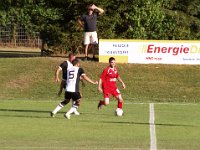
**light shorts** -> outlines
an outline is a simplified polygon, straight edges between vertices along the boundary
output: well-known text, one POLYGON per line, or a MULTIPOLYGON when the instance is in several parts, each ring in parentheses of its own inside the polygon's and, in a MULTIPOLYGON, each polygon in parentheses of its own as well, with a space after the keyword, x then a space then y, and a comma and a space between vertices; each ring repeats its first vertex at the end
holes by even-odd
POLYGON ((84 45, 93 44, 98 44, 98 40, 97 33, 96 31, 92 32, 84 32, 84 45))

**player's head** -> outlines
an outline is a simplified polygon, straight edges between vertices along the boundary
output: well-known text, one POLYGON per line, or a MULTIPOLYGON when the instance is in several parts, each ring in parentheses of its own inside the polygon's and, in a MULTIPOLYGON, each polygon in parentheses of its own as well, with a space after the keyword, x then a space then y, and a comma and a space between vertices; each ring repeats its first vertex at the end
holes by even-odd
POLYGON ((76 58, 75 54, 71 53, 69 53, 68 57, 70 62, 71 62, 76 58))
POLYGON ((81 60, 76 58, 76 60, 75 58, 72 62, 73 66, 80 66, 80 64, 81 60))
POLYGON ((114 67, 115 65, 115 58, 114 57, 110 57, 109 60, 110 67, 114 67))

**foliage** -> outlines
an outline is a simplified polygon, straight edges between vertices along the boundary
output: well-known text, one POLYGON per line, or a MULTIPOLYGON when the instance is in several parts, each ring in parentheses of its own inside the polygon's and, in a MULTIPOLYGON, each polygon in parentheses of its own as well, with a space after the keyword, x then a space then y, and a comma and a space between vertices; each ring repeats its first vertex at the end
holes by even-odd
POLYGON ((83 29, 81 29, 77 22, 78 17, 86 12, 86 6, 91 3, 93 3, 105 10, 104 15, 99 17, 98 22, 98 34, 99 38, 107 38, 105 39, 116 38, 141 39, 160 39, 169 40, 173 39, 182 40, 200 40, 200 0, 122 0, 107 0, 97 1, 85 0, 81 1, 75 0, 31 0, 0 0, 0 25, 3 26, 11 25, 14 33, 16 26, 24 26, 27 32, 30 34, 34 31, 39 31, 43 42, 47 43, 55 49, 60 49, 61 52, 68 51, 76 51, 80 48, 82 48, 83 29))

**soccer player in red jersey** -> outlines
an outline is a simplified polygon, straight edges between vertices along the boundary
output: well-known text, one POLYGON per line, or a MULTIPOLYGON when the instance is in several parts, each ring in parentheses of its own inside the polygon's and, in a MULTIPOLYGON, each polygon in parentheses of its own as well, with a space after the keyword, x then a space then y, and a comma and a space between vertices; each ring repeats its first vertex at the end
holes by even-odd
POLYGON ((115 66, 115 59, 114 57, 110 57, 109 60, 109 66, 106 68, 104 70, 100 76, 98 87, 98 90, 101 92, 103 92, 104 98, 104 100, 100 100, 98 106, 99 111, 104 104, 105 106, 109 104, 109 101, 110 95, 114 95, 112 96, 115 97, 118 102, 117 110, 118 109, 122 109, 123 101, 123 99, 119 90, 117 87, 116 83, 117 79, 120 83, 121 82, 123 88, 125 89, 125 87, 126 87, 124 83, 120 77, 117 70, 115 66))

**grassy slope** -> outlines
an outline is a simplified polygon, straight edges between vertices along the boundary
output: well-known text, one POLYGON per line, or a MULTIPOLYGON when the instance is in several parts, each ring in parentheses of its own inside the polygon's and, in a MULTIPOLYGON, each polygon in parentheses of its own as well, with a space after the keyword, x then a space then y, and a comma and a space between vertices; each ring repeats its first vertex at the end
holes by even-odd
MULTIPOLYGON (((189 102, 191 103, 196 102, 200 103, 200 73, 200 66, 198 65, 195 66, 191 65, 155 65, 151 64, 149 65, 127 64, 117 64, 118 69, 122 79, 123 79, 127 87, 126 91, 121 89, 123 96, 126 101, 141 102, 147 102, 151 101, 160 102, 189 102)), ((58 99, 56 95, 58 88, 59 84, 54 82, 54 73, 56 66, 62 62, 65 58, 0 58, 0 82, 1 80, 0 89, 0 99, 34 99, 43 100, 58 99)), ((83 62, 82 66, 87 74, 89 76, 93 79, 98 80, 99 75, 103 69, 108 65, 95 62, 83 62)), ((87 83, 86 86, 82 90, 85 99, 91 97, 97 100, 101 98, 101 94, 99 94, 94 86, 87 83)))

